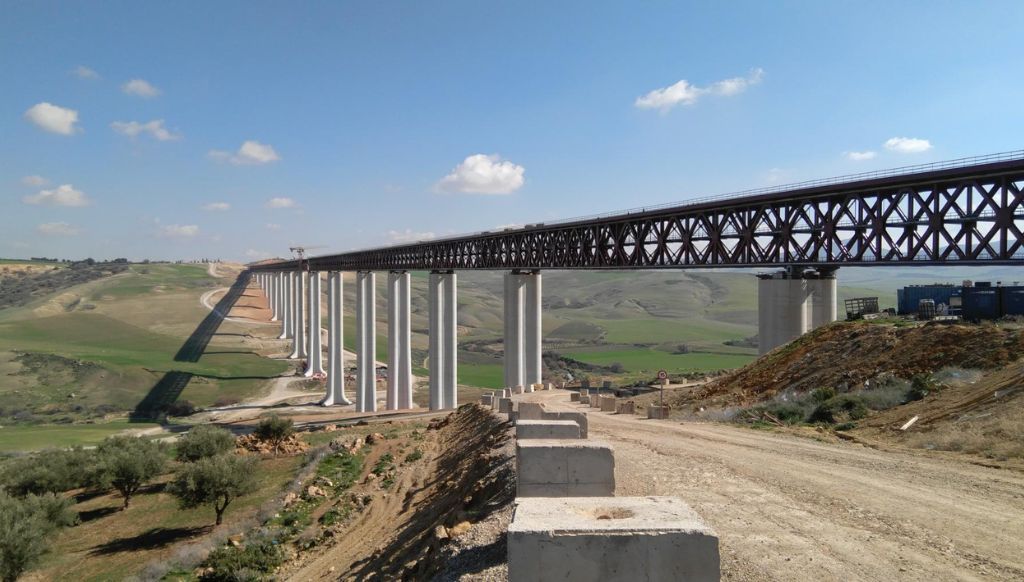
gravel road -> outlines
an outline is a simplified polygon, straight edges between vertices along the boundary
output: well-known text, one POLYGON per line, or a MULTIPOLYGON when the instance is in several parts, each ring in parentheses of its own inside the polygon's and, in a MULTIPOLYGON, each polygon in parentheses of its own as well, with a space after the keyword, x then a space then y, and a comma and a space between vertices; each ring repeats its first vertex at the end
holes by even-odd
POLYGON ((589 413, 590 439, 610 441, 615 448, 617 495, 677 495, 689 503, 719 534, 724 580, 1024 580, 1024 473, 988 468, 957 460, 873 449, 850 443, 832 443, 724 425, 645 420, 637 416, 616 415, 569 403, 565 391, 524 394, 522 400, 545 402, 548 410, 582 410, 589 413))

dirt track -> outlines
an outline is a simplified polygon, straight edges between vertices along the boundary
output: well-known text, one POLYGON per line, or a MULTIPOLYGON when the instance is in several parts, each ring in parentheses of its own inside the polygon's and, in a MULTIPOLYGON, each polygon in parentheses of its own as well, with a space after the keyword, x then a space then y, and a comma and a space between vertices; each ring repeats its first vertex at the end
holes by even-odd
POLYGON ((570 403, 564 391, 529 394, 524 399, 547 402, 548 410, 583 410, 589 412, 590 438, 610 441, 615 448, 617 495, 678 495, 692 505, 720 535, 724 580, 1024 580, 1024 476, 1020 472, 987 468, 961 461, 882 451, 847 443, 827 443, 730 426, 642 420, 635 416, 618 416, 570 403))

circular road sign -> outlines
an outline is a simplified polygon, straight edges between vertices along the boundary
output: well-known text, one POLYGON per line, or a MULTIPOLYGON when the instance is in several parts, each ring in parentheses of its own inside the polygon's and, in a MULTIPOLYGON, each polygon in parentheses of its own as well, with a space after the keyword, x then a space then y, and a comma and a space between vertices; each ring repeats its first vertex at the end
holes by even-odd
POLYGON ((667 371, 663 370, 659 370, 657 374, 658 379, 663 380, 668 378, 668 376, 667 371))

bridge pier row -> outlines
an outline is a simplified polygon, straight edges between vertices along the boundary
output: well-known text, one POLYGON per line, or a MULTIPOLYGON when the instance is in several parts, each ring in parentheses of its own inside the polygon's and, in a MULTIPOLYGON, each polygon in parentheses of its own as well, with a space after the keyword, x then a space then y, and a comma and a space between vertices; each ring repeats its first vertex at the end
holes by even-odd
POLYGON ((410 274, 405 271, 391 271, 388 275, 387 295, 388 303, 388 373, 385 409, 394 410, 411 408, 412 402, 411 309, 410 286, 410 274))
POLYGON ((327 276, 328 284, 328 344, 327 389, 325 397, 320 405, 327 406, 353 404, 345 396, 344 391, 345 373, 344 369, 343 318, 343 282, 342 273, 337 271, 330 271, 327 276))
POLYGON ((357 271, 356 276, 356 344, 357 370, 356 393, 356 411, 361 412, 373 412, 377 411, 376 396, 376 368, 375 364, 376 340, 375 273, 368 271, 357 271))
POLYGON ((542 313, 542 279, 539 271, 523 272, 514 271, 505 275, 504 300, 504 317, 505 384, 509 387, 526 386, 542 381, 542 329, 541 325, 542 313))
POLYGON ((287 271, 279 272, 281 290, 280 297, 280 308, 282 327, 281 333, 277 339, 290 339, 292 336, 292 328, 291 324, 292 316, 291 302, 292 298, 292 281, 293 272, 287 271))
POLYGON ((453 409, 458 406, 457 393, 457 275, 451 271, 432 271, 428 278, 429 328, 429 405, 431 410, 453 409))
POLYGON ((306 287, 306 274, 303 270, 294 273, 292 288, 292 323, 291 327, 293 332, 292 341, 292 352, 288 359, 298 359, 307 356, 306 340, 304 296, 306 287))
POLYGON ((837 283, 835 267, 822 267, 815 271, 805 271, 803 267, 790 267, 777 273, 759 276, 758 289, 758 316, 759 356, 764 354, 799 337, 804 333, 837 320, 837 283))
POLYGON ((308 303, 309 307, 308 324, 308 350, 309 356, 307 368, 304 374, 305 377, 311 377, 315 375, 326 373, 323 366, 321 324, 322 320, 321 301, 321 277, 318 271, 310 271, 309 276, 308 303))

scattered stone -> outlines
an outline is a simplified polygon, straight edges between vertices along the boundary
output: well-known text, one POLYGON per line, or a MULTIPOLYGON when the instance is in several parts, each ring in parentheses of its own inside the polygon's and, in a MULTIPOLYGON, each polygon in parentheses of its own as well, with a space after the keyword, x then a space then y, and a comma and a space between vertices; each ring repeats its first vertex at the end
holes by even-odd
POLYGON ((309 449, 309 445, 294 434, 285 439, 276 450, 273 444, 259 439, 253 434, 249 434, 241 436, 236 439, 236 451, 243 453, 272 454, 293 455, 305 452, 309 449))
POLYGON ((365 442, 368 446, 384 440, 384 435, 380 433, 371 433, 366 436, 365 442))
POLYGON ((442 525, 438 525, 434 531, 434 535, 437 540, 445 540, 449 538, 448 530, 442 525))
POLYGON ((448 529, 448 533, 450 537, 455 538, 467 532, 473 525, 467 521, 463 521, 448 529))
POLYGON ((287 507, 294 503, 298 498, 298 497, 294 492, 290 492, 284 496, 283 503, 285 507, 287 507))
POLYGON ((321 497, 326 497, 326 493, 320 488, 314 485, 309 485, 306 490, 306 496, 310 498, 321 497))

